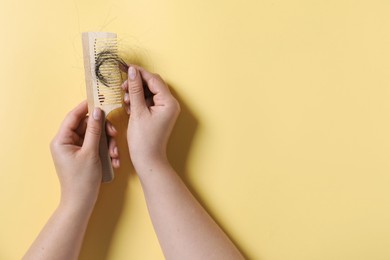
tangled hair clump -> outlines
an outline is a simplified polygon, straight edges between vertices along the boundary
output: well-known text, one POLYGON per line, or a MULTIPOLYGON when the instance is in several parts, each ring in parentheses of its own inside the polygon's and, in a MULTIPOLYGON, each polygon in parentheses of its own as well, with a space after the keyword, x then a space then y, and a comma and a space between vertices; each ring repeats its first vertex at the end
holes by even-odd
MULTIPOLYGON (((100 82, 108 87, 112 87, 117 85, 117 77, 121 72, 127 73, 129 67, 125 61, 114 51, 110 50, 104 50, 96 55, 95 64, 95 74, 97 78, 100 82)), ((143 82, 144 95, 146 99, 153 97, 153 95, 147 86, 146 82, 143 82)))
POLYGON ((95 72, 96 76, 100 81, 100 82, 109 87, 113 85, 110 81, 112 77, 112 73, 120 73, 120 71, 127 73, 128 67, 128 66, 125 61, 116 54, 116 52, 109 50, 104 50, 96 55, 95 66, 95 72))

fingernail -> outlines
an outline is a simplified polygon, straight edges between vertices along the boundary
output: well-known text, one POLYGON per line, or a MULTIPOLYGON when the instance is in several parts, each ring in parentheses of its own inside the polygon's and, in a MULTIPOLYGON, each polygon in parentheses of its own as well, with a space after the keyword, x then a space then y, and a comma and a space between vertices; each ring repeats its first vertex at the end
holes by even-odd
POLYGON ((134 67, 132 66, 131 66, 128 71, 128 75, 131 80, 134 80, 136 77, 136 71, 134 67))
POLYGON ((94 108, 93 114, 93 118, 96 120, 100 120, 101 115, 101 111, 100 108, 96 107, 97 108, 94 108))
POLYGON ((124 97, 124 101, 127 102, 129 101, 129 94, 127 93, 125 93, 124 97))
POLYGON ((114 155, 117 156, 118 156, 118 148, 116 147, 114 147, 114 155))

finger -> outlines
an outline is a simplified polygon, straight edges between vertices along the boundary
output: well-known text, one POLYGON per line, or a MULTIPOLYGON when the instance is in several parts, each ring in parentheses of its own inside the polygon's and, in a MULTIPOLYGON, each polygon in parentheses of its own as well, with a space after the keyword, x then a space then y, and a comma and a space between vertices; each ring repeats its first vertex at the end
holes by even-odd
POLYGON ((124 95, 124 102, 126 105, 130 105, 130 100, 129 93, 126 92, 124 95))
POLYGON ((161 77, 157 74, 154 74, 148 71, 141 67, 137 67, 142 77, 145 81, 146 82, 148 87, 152 93, 156 95, 156 94, 171 95, 171 94, 168 87, 161 77))
POLYGON ((114 138, 109 138, 109 154, 112 159, 119 158, 119 153, 118 148, 116 142, 114 138))
POLYGON ((120 160, 115 158, 116 159, 112 159, 112 164, 113 168, 117 169, 118 168, 120 167, 120 160))
POLYGON ((121 86, 122 90, 127 92, 128 90, 128 81, 127 80, 123 82, 121 86))
POLYGON ((77 129, 76 128, 76 133, 80 136, 84 136, 87 126, 88 120, 88 116, 85 116, 83 120, 81 120, 81 121, 77 129))
POLYGON ((68 113, 68 114, 65 118, 61 126, 61 130, 69 130, 74 131, 79 127, 80 123, 85 117, 88 111, 87 101, 85 100, 68 113))
POLYGON ((111 137, 115 137, 117 134, 118 133, 115 127, 107 120, 106 123, 106 131, 107 135, 111 137))
POLYGON ((98 153, 99 147, 99 143, 102 130, 102 120, 103 114, 100 108, 97 107, 93 110, 92 114, 89 118, 84 140, 83 148, 84 148, 90 151, 98 153))
POLYGON ((130 66, 128 72, 128 89, 130 104, 131 111, 136 114, 141 112, 147 108, 146 105, 143 88, 141 76, 138 71, 134 66, 130 66))
MULTIPOLYGON (((152 97, 153 95, 153 94, 149 89, 147 86, 146 81, 145 83, 143 79, 142 80, 143 87, 144 93, 144 97, 147 98, 152 97)), ((123 82, 121 86, 122 90, 125 92, 125 96, 128 91, 128 82, 127 80, 123 82)), ((129 98, 127 94, 127 99, 125 99, 125 103, 129 104, 129 98)))
POLYGON ((124 101, 126 113, 130 115, 130 102, 129 93, 125 92, 123 100, 124 101))

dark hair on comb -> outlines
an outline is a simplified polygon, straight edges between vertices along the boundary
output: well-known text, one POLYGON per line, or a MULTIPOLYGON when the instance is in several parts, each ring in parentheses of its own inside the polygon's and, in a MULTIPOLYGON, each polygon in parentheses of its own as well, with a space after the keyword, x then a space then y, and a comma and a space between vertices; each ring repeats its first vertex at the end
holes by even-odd
MULTIPOLYGON (((116 52, 109 50, 104 50, 96 55, 95 66, 95 74, 98 80, 105 85, 109 87, 113 86, 114 85, 110 80, 110 75, 100 69, 103 65, 107 65, 111 67, 117 67, 121 71, 125 73, 127 73, 129 67, 125 61, 120 57, 118 55, 116 52)), ((147 86, 147 84, 143 81, 144 96, 147 98, 153 97, 153 93, 151 92, 147 86)), ((119 71, 117 72, 120 73, 119 71)))
POLYGON ((109 87, 112 85, 109 81, 109 77, 102 72, 101 67, 104 65, 108 65, 112 67, 116 67, 116 66, 122 71, 126 73, 127 73, 128 67, 128 66, 124 60, 117 55, 114 51, 109 50, 105 50, 97 54, 95 64, 95 73, 100 82, 109 87))

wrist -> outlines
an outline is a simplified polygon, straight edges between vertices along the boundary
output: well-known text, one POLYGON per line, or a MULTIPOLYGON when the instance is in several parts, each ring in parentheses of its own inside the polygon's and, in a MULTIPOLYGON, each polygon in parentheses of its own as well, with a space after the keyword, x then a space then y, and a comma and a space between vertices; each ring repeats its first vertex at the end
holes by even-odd
POLYGON ((60 207, 70 210, 79 211, 83 211, 92 212, 97 200, 97 193, 96 195, 92 194, 81 196, 77 196, 71 195, 73 196, 69 196, 66 194, 62 194, 61 196, 60 203, 60 207))
POLYGON ((138 160, 137 163, 134 163, 134 167, 139 178, 142 180, 152 175, 159 174, 168 170, 171 171, 172 167, 168 160, 165 156, 160 156, 158 157, 150 158, 146 158, 142 160, 138 160))

